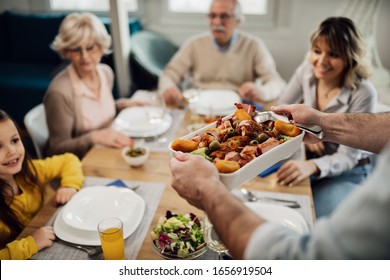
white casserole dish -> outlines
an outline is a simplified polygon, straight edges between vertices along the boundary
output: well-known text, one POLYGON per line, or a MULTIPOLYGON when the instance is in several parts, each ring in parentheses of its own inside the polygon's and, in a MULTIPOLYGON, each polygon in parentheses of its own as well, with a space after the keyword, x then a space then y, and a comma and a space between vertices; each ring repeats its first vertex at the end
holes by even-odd
MULTIPOLYGON (((301 130, 301 134, 291 139, 261 155, 245 165, 238 170, 232 173, 220 173, 220 178, 221 180, 229 190, 231 190, 245 183, 276 163, 287 158, 291 156, 300 148, 305 132, 301 130)), ((208 125, 207 125, 200 129, 183 136, 179 139, 186 139, 190 140, 197 135, 203 135, 205 131, 216 126, 216 122, 214 122, 208 125)), ((173 156, 176 151, 172 149, 172 141, 169 146, 170 151, 173 156)), ((224 117, 223 120, 231 118, 233 114, 224 117)))

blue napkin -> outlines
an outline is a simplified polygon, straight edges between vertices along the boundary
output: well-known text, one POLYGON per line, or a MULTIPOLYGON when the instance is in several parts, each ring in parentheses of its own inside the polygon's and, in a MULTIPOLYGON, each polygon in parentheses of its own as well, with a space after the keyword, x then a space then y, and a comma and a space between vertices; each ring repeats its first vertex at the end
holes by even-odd
POLYGON ((265 177, 277 171, 283 164, 284 163, 280 162, 278 163, 277 163, 265 170, 257 176, 264 178, 262 177, 265 177))
POLYGON ((127 186, 122 180, 118 179, 119 180, 115 180, 106 184, 106 186, 111 186, 122 187, 126 187, 127 189, 127 186))
POLYGON ((245 104, 249 104, 255 106, 257 111, 262 111, 264 108, 265 107, 257 103, 251 102, 248 100, 244 99, 241 101, 245 104))

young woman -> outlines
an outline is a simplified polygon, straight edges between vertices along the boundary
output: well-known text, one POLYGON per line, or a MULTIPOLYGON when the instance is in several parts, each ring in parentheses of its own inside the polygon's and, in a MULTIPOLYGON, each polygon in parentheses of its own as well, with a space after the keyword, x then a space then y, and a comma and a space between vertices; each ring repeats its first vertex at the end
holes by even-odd
POLYGON ((102 56, 110 52, 111 38, 100 19, 92 13, 70 13, 62 22, 58 34, 52 44, 52 48, 63 58, 70 61, 70 64, 53 79, 46 93, 44 101, 46 113, 51 118, 46 118, 50 135, 48 149, 49 154, 61 154, 67 152, 75 153, 81 159, 94 144, 101 144, 118 148, 131 145, 133 140, 110 127, 117 112, 124 108, 144 104, 127 99, 114 100, 112 93, 114 78, 113 70, 107 65, 100 63, 102 56))
MULTIPOLYGON (((279 100, 279 104, 286 104, 303 103, 324 112, 331 113, 374 112, 377 92, 371 82, 367 80, 368 74, 368 66, 363 62, 364 52, 363 43, 354 24, 350 19, 342 17, 332 17, 323 21, 311 37, 311 48, 308 58, 298 67, 279 100)), ((306 144, 307 160, 298 161, 292 160, 285 163, 277 172, 277 177, 282 184, 292 186, 310 176, 311 180, 315 207, 317 217, 330 214, 335 207, 357 186, 364 180, 371 169, 369 154, 359 150, 329 142, 314 144, 306 144)))
POLYGON ((43 205, 45 189, 46 185, 52 180, 56 178, 61 178, 60 188, 56 192, 56 204, 64 204, 82 187, 83 177, 81 163, 75 155, 67 154, 56 156, 42 160, 32 160, 26 151, 17 128, 15 124, 12 120, 4 111, 0 110, 0 246, 0 259, 27 259, 43 248, 51 246, 55 237, 53 229, 51 226, 42 227, 26 238, 19 240, 15 240, 22 230, 31 220, 43 205))

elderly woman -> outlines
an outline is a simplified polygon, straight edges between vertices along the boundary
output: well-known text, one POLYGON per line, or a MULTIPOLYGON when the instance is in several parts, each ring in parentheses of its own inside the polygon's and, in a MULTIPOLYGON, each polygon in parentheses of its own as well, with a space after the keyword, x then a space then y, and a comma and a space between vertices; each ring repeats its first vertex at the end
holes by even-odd
MULTIPOLYGON (((342 17, 331 17, 323 21, 311 37, 311 50, 308 57, 297 69, 279 100, 279 104, 303 103, 323 112, 334 113, 373 112, 376 102, 377 94, 375 88, 368 79, 368 67, 363 61, 364 53, 363 42, 354 24, 350 19, 342 17)), ((284 164, 277 172, 277 177, 282 184, 292 186, 307 177, 311 177, 314 202, 317 217, 327 215, 355 188, 365 179, 371 170, 370 158, 367 152, 331 142, 323 142, 316 144, 306 144, 307 160, 291 160, 284 164)))
POLYGON ((70 64, 53 79, 46 93, 44 100, 48 127, 50 135, 48 146, 48 154, 60 154, 66 152, 74 153, 81 159, 94 144, 100 144, 118 148, 132 144, 132 139, 110 127, 117 111, 130 106, 142 105, 128 99, 119 99, 116 103, 113 97, 112 92, 114 77, 112 69, 108 66, 100 63, 103 54, 108 54, 111 43, 111 38, 101 21, 94 15, 90 13, 72 13, 65 18, 60 27, 59 32, 51 46, 62 58, 69 60, 70 64))

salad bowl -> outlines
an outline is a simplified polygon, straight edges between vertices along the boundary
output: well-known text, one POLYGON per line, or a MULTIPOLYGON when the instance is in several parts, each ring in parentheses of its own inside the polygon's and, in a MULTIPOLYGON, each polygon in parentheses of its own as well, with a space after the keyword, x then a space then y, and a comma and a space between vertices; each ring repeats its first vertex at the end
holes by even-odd
POLYGON ((161 253, 161 248, 156 241, 152 241, 152 247, 155 253, 161 257, 162 258, 168 260, 181 260, 179 259, 185 260, 189 260, 196 259, 203 255, 207 250, 207 246, 206 245, 200 249, 182 256, 177 255, 177 254, 166 252, 161 253))
POLYGON ((160 218, 157 224, 153 229, 150 234, 153 249, 162 259, 182 259, 184 260, 195 259, 201 256, 207 251, 207 247, 203 237, 203 222, 199 220, 197 216, 191 213, 187 214, 174 214, 170 211, 167 211, 166 216, 160 218))

